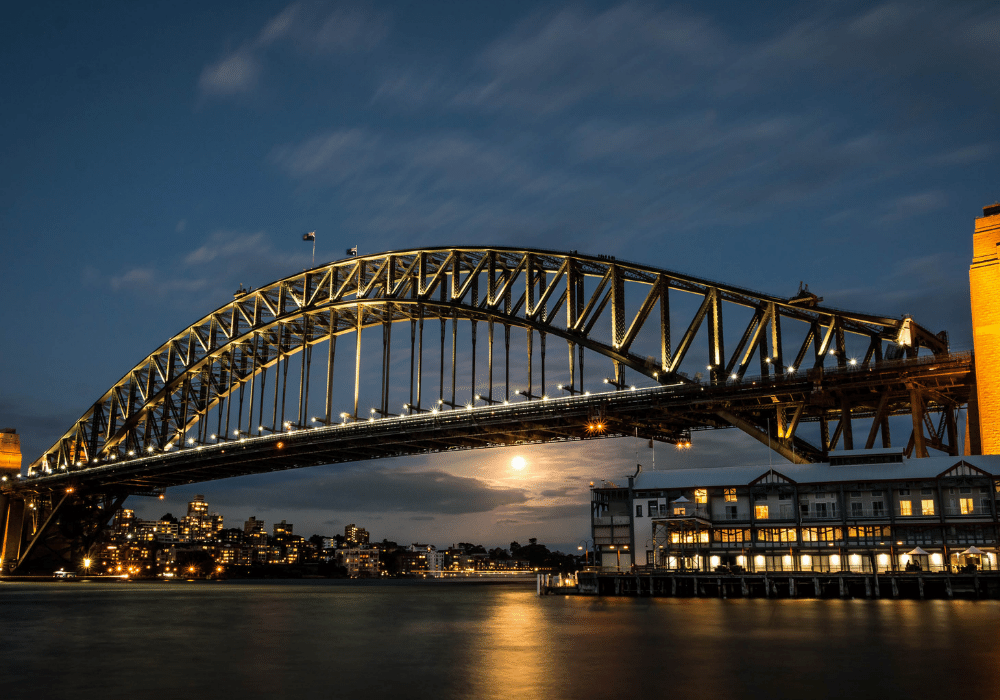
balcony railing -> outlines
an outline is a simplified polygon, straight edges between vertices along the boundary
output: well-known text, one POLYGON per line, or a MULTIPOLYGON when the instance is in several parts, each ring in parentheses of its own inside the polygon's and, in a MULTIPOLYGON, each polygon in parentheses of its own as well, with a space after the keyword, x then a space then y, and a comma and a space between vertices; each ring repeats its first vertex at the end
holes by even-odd
POLYGON ((974 507, 971 509, 966 509, 963 513, 963 509, 960 507, 945 506, 943 510, 945 516, 958 516, 981 517, 992 517, 992 515, 988 509, 984 509, 980 507, 974 507))
POLYGON ((715 515, 714 520, 719 521, 735 522, 744 521, 749 521, 751 517, 750 513, 746 511, 738 511, 736 512, 727 512, 715 515))
POLYGON ((698 518, 706 520, 711 520, 712 518, 707 509, 701 508, 695 509, 687 509, 685 512, 669 513, 654 516, 658 519, 665 519, 670 520, 688 518, 698 518))
POLYGON ((841 519, 841 515, 839 511, 832 511, 828 510, 824 511, 810 510, 805 511, 800 511, 802 520, 819 520, 824 521, 839 520, 841 519))
POLYGON ((898 509, 896 511, 896 516, 904 518, 913 517, 929 518, 938 516, 938 512, 936 509, 925 513, 921 508, 914 508, 909 513, 905 513, 898 509))
POLYGON ((875 518, 888 518, 890 514, 889 510, 883 507, 884 508, 862 508, 858 509, 852 508, 846 511, 845 515, 848 520, 875 518))

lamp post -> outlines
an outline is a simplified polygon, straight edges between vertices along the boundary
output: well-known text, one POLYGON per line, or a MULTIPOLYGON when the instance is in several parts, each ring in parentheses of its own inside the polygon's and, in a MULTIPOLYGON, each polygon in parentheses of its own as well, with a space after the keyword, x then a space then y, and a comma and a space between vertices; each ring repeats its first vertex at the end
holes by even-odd
POLYGON ((577 546, 578 551, 585 551, 585 566, 589 566, 589 548, 594 546, 593 540, 581 540, 578 547, 577 546))

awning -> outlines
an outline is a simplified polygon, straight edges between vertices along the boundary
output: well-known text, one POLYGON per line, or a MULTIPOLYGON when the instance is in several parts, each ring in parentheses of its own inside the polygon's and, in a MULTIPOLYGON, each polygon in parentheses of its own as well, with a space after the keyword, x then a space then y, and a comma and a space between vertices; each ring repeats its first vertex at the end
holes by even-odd
POLYGON ((928 555, 929 553, 921 548, 922 547, 917 546, 912 550, 906 553, 907 554, 912 556, 921 555, 928 555))
POLYGON ((982 555, 986 553, 975 546, 970 546, 968 549, 962 552, 963 555, 982 555))

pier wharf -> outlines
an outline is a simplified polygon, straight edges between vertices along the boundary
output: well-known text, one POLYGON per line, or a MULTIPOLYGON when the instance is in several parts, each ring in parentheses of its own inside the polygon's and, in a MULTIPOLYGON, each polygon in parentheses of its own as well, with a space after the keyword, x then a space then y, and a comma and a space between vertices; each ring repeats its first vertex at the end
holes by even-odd
POLYGON ((945 572, 902 573, 804 572, 711 573, 707 572, 610 572, 582 571, 577 573, 575 581, 563 579, 540 582, 539 593, 603 596, 661 597, 776 598, 994 599, 1000 599, 1000 575, 995 571, 954 574, 945 572))

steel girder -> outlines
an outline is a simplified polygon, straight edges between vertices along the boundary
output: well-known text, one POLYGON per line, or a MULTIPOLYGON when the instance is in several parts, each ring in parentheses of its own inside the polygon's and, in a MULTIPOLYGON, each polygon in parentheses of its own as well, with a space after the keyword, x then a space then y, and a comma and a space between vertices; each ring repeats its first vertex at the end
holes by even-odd
MULTIPOLYGON (((772 378, 832 364, 842 368, 848 363, 844 335, 862 337, 867 348, 860 367, 878 366, 889 353, 914 358, 922 347, 935 354, 947 353, 946 337, 932 334, 911 321, 822 307, 809 294, 787 299, 604 256, 504 248, 438 248, 384 253, 332 262, 241 294, 164 343, 117 382, 50 448, 29 466, 29 473, 73 472, 132 457, 169 450, 185 440, 201 444, 208 440, 207 416, 216 409, 221 427, 224 400, 228 419, 238 395, 238 433, 243 433, 244 394, 249 392, 246 431, 263 422, 267 370, 275 369, 270 431, 279 430, 278 373, 283 370, 280 423, 285 423, 289 358, 304 351, 297 403, 288 409, 298 427, 305 422, 313 347, 327 342, 323 422, 328 425, 336 419, 331 401, 336 338, 356 334, 354 419, 358 414, 362 330, 381 326, 383 333, 382 383, 379 413, 388 415, 388 345, 393 324, 410 321, 411 402, 420 412, 424 323, 441 321, 441 404, 456 405, 456 322, 470 323, 472 385, 475 390, 476 324, 488 323, 490 390, 486 401, 496 402, 493 393, 494 325, 503 325, 508 375, 512 327, 527 331, 528 398, 539 398, 545 390, 545 337, 551 335, 568 343, 570 394, 583 392, 583 350, 610 360, 612 377, 606 382, 623 388, 626 368, 661 384, 691 382, 681 368, 706 367, 711 385, 741 384, 756 357, 762 377, 772 378), (750 317, 732 353, 726 354, 722 318, 738 306, 750 317), (445 323, 452 323, 451 401, 445 401, 445 323), (701 299, 692 316, 677 311, 676 292, 685 292, 701 299), (542 386, 535 394, 533 364, 534 334, 540 334, 542 386), (782 325, 801 325, 804 341, 788 348, 782 339, 782 325), (707 330, 707 354, 692 354, 701 329, 707 330), (672 329, 683 329, 679 342, 672 343, 672 329), (252 420, 256 388, 259 421, 252 420)), ((734 423, 716 413, 722 425, 734 423)))
MULTIPOLYGON (((850 433, 840 422, 820 446, 812 445, 795 434, 796 421, 840 421, 842 404, 852 406, 854 418, 869 417, 877 429, 879 416, 909 413, 912 387, 918 383, 925 409, 948 415, 948 407, 967 401, 972 371, 970 354, 964 354, 891 362, 865 369, 836 369, 811 376, 756 378, 748 382, 715 385, 690 383, 514 403, 349 423, 246 438, 217 444, 202 445, 23 480, 5 489, 21 498, 52 498, 71 489, 75 494, 102 492, 151 493, 167 487, 253 473, 418 454, 522 444, 632 436, 678 443, 688 442, 691 430, 737 426, 795 462, 816 461, 850 433), (783 425, 775 417, 782 412, 789 418, 783 425), (597 422, 603 426, 598 431, 585 428, 597 422)), ((924 438, 926 446, 942 449, 933 433, 924 438)))

